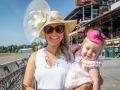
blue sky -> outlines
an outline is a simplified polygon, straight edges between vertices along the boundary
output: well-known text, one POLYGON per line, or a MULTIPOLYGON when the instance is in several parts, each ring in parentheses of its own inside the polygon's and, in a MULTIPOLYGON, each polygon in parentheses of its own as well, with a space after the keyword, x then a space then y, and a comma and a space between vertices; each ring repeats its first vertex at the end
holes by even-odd
MULTIPOLYGON (((29 4, 32 0, 0 0, 0 46, 8 46, 12 44, 15 45, 21 45, 26 44, 26 45, 30 44, 26 38, 24 34, 23 25, 23 20, 26 9, 29 4)), ((75 4, 75 0, 46 0, 48 3, 51 9, 52 10, 56 10, 61 12, 64 18, 72 11, 76 8, 75 4)), ((33 42, 35 41, 38 42, 40 41, 40 38, 36 38, 33 42)), ((43 39, 42 41, 44 41, 43 39)))

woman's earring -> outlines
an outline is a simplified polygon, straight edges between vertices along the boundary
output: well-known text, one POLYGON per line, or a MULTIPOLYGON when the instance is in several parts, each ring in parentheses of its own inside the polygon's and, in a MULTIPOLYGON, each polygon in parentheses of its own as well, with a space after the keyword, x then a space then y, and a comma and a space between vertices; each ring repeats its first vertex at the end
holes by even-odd
POLYGON ((65 42, 64 37, 62 40, 63 45, 65 42))

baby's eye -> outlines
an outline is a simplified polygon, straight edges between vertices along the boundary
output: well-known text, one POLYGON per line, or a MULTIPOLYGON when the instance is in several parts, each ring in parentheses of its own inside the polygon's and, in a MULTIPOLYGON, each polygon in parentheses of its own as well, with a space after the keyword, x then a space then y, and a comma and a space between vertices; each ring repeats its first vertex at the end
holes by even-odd
POLYGON ((91 51, 94 53, 96 53, 96 51, 91 51))
POLYGON ((89 50, 88 46, 87 48, 86 46, 86 50, 89 50))

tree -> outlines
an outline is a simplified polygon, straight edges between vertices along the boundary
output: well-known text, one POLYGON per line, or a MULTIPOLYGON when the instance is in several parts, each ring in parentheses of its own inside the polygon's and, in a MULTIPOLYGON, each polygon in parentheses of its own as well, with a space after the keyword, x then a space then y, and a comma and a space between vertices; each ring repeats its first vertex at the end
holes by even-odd
POLYGON ((0 53, 9 53, 14 52, 12 53, 17 53, 19 49, 21 49, 25 47, 26 48, 31 48, 35 51, 39 50, 38 49, 37 47, 40 45, 43 45, 43 42, 39 41, 41 42, 33 42, 32 44, 28 45, 22 44, 24 45, 10 45, 6 47, 4 46, 0 46, 0 53))
POLYGON ((7 47, 7 52, 11 53, 12 51, 12 46, 11 45, 7 47))
POLYGON ((43 42, 40 41, 39 45, 43 45, 43 42))

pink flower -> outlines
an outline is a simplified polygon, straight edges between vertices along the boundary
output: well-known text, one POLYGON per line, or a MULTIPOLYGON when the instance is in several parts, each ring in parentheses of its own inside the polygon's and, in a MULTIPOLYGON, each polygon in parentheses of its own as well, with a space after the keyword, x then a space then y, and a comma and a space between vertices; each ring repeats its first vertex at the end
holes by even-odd
POLYGON ((97 43, 97 44, 101 45, 106 36, 101 32, 97 30, 91 30, 93 31, 89 31, 87 34, 87 38, 93 42, 97 43))

